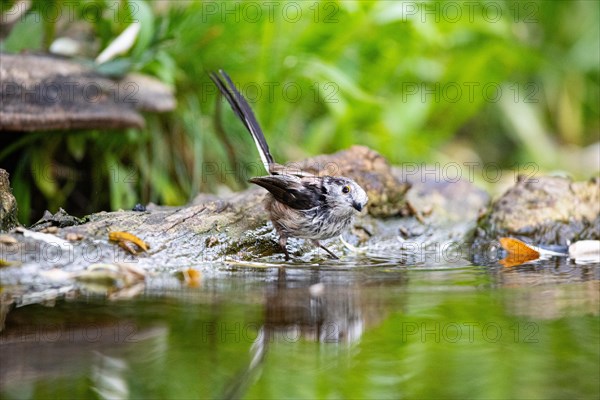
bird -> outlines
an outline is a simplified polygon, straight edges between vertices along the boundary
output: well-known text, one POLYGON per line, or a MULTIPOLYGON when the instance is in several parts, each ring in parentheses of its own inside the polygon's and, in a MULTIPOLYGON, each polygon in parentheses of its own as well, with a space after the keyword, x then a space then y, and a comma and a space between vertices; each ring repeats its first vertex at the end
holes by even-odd
POLYGON ((228 74, 221 69, 216 72, 210 72, 209 76, 252 137, 264 166, 269 175, 252 178, 248 181, 269 191, 265 200, 265 207, 272 223, 279 237, 279 244, 285 255, 285 260, 290 260, 290 255, 287 249, 287 239, 292 237, 310 240, 312 244, 324 250, 334 259, 340 258, 319 241, 339 236, 352 224, 354 216, 362 211, 368 203, 368 196, 361 186, 351 178, 340 176, 327 176, 317 175, 295 168, 291 168, 275 162, 261 128, 249 104, 236 87, 228 74))

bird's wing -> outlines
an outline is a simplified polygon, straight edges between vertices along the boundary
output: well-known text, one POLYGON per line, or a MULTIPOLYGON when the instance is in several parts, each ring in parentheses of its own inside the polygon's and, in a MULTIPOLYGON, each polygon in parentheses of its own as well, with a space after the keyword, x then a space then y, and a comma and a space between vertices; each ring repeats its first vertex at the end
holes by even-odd
POLYGON ((249 181, 268 190, 276 200, 294 209, 301 210, 309 209, 317 206, 321 204, 323 194, 319 178, 313 177, 307 177, 303 178, 293 175, 273 175, 253 178, 249 181))

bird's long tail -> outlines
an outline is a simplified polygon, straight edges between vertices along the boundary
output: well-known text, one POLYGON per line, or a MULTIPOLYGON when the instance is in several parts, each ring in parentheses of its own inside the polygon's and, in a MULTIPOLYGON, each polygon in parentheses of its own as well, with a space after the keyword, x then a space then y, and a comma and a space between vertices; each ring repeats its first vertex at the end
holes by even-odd
POLYGON ((271 170, 275 164, 262 130, 249 104, 236 88, 228 74, 224 70, 219 70, 218 73, 214 72, 210 72, 210 77, 221 93, 227 100, 235 113, 240 119, 251 135, 256 145, 266 170, 271 173, 271 170))

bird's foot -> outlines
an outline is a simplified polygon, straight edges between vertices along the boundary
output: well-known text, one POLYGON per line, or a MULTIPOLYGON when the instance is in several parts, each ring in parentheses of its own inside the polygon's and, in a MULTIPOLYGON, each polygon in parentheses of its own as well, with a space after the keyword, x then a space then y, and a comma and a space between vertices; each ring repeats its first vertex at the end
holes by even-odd
POLYGON ((334 259, 339 260, 339 257, 336 255, 326 247, 323 245, 317 240, 314 240, 312 241, 314 245, 319 247, 324 250, 334 259))

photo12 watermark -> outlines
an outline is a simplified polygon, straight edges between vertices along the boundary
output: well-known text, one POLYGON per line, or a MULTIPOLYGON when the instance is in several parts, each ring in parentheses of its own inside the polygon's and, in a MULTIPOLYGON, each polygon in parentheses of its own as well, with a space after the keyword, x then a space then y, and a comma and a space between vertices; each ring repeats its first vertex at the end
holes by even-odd
POLYGON ((36 2, 33 8, 30 1, 15 1, 12 7, 0 14, 0 24, 7 24, 26 20, 31 23, 55 23, 60 22, 65 23, 69 22, 82 21, 90 23, 95 23, 105 20, 125 24, 139 22, 136 17, 139 13, 140 6, 134 2, 124 2, 116 0, 111 0, 99 2, 82 0, 67 0, 59 2, 47 1, 36 2))
POLYGON ((64 266, 72 264, 77 260, 86 264, 109 263, 135 263, 139 262, 138 257, 124 250, 115 244, 98 244, 86 242, 71 242, 57 237, 54 242, 46 242, 39 240, 20 246, 0 246, 0 258, 9 262, 17 262, 21 264, 33 263, 38 264, 49 264, 57 266, 64 266))
MULTIPOLYGON (((459 321, 455 322, 405 322, 400 322, 400 330, 397 337, 403 343, 418 341, 424 343, 472 344, 478 342, 492 343, 509 342, 531 344, 539 343, 540 326, 533 322, 516 322, 509 325, 492 321, 482 322, 459 321)), ((281 325, 276 328, 277 336, 266 332, 263 325, 258 323, 224 322, 206 322, 199 326, 197 339, 202 343, 218 342, 253 343, 259 341, 273 341, 295 343, 302 340, 302 334, 295 324, 281 325)), ((323 335, 319 339, 323 342, 339 343, 339 333, 344 331, 345 327, 341 323, 327 322, 318 326, 323 335)))
MULTIPOLYGON (((539 2, 529 1, 512 2, 490 1, 437 1, 433 2, 415 1, 387 2, 384 10, 396 21, 422 23, 481 23, 494 24, 506 21, 514 23, 535 23, 539 22, 540 6, 539 2)), ((200 6, 200 23, 272 23, 281 22, 293 24, 305 21, 314 23, 333 24, 340 23, 347 14, 343 3, 332 1, 202 1, 197 4, 191 3, 184 6, 200 6)), ((34 9, 35 13, 26 14, 32 7, 29 1, 16 1, 13 6, 0 15, 2 24, 10 23, 27 17, 34 22, 72 22, 78 20, 93 23, 105 20, 123 24, 138 22, 137 18, 140 14, 140 5, 135 2, 124 3, 117 0, 98 2, 79 0, 68 0, 59 2, 37 2, 34 9)))
POLYGON ((118 321, 113 323, 80 323, 78 324, 65 322, 57 323, 41 323, 28 325, 11 330, 9 335, 0 335, 0 344, 17 343, 63 343, 118 344, 135 343, 141 340, 139 337, 140 328, 134 321, 118 321))
POLYGON ((101 102, 105 103, 112 102, 118 104, 135 104, 139 102, 138 95, 140 89, 138 83, 124 80, 119 82, 103 79, 104 80, 83 82, 63 80, 36 82, 29 83, 3 80, 0 84, 0 90, 5 101, 41 104, 48 106, 62 104, 85 103, 96 104, 101 102))
MULTIPOLYGON (((250 103, 265 102, 272 103, 276 101, 284 101, 290 103, 297 103, 301 101, 311 101, 315 103, 340 103, 340 86, 335 82, 328 81, 322 82, 313 82, 311 83, 291 81, 279 82, 275 81, 257 82, 249 81, 235 85, 244 98, 250 103)), ((201 85, 202 89, 200 95, 200 99, 204 102, 209 100, 219 92, 214 84, 206 82, 201 85)))
POLYGON ((472 183, 482 182, 496 183, 508 177, 515 183, 521 180, 528 180, 532 182, 537 182, 537 178, 540 168, 538 164, 533 162, 516 163, 507 168, 501 167, 498 163, 490 162, 464 161, 466 162, 428 163, 421 163, 405 162, 400 164, 398 169, 401 181, 417 182, 454 183, 461 181, 472 183))
POLYGON ((511 341, 515 343, 539 343, 539 325, 533 322, 515 323, 509 326, 493 322, 401 322, 400 335, 402 342, 418 341, 424 343, 428 342, 441 343, 473 343, 479 341, 490 343, 497 343, 501 341, 511 341))
POLYGON ((434 1, 430 2, 420 1, 398 1, 393 7, 395 16, 399 16, 402 22, 415 21, 422 23, 476 23, 482 21, 486 23, 498 23, 504 20, 516 23, 537 23, 539 16, 539 3, 531 1, 510 2, 490 1, 434 1))
POLYGON ((322 23, 331 24, 339 22, 340 5, 336 2, 328 1, 324 2, 316 1, 204 1, 201 6, 202 8, 202 22, 205 23, 216 20, 222 23, 232 22, 237 23, 253 23, 266 22, 273 23, 280 20, 290 23, 296 23, 307 19, 315 23, 322 23))
POLYGON ((539 103, 539 98, 540 88, 537 84, 532 82, 526 83, 520 83, 516 82, 508 83, 495 82, 491 81, 487 82, 465 81, 467 82, 435 82, 431 83, 421 82, 402 82, 401 87, 401 99, 404 104, 417 98, 422 103, 432 102, 437 103, 473 103, 481 101, 488 103, 498 103, 504 97, 515 103, 539 103))

